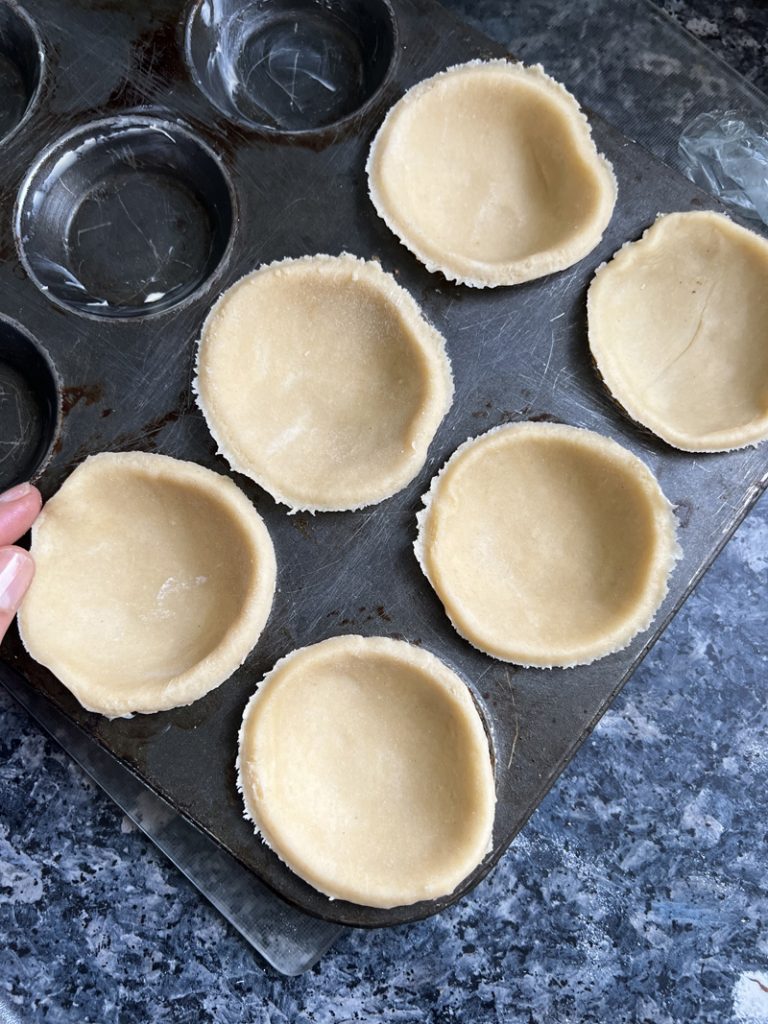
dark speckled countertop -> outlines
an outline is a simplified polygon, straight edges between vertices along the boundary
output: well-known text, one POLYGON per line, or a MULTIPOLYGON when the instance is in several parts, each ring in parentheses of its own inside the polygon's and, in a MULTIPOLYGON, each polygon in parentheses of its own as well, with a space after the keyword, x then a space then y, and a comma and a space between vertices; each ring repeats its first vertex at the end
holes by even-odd
MULTIPOLYGON (((413 927, 377 932, 348 932, 310 973, 288 980, 273 974, 79 769, 0 691, 0 1022, 232 1024, 379 1021, 407 1024, 450 1021, 554 1022, 768 1024, 768 713, 765 702, 768 685, 768 499, 761 500, 500 864, 469 898, 447 912, 413 927)), ((667 12, 758 87, 768 91, 768 6, 761 1, 663 0, 667 12)), ((525 57, 525 41, 537 4, 497 0, 449 0, 450 8, 525 57)))

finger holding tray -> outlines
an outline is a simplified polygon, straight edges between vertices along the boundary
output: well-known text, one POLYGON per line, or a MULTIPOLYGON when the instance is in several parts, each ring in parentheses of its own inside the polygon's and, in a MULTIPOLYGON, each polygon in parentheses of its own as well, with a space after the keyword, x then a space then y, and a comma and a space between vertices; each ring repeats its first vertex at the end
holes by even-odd
POLYGON ((516 287, 477 292, 429 272, 391 234, 368 198, 364 169, 369 147, 387 109, 413 84, 456 64, 501 54, 428 0, 368 3, 309 7, 308 20, 286 37, 285 20, 265 21, 261 5, 225 6, 218 26, 208 4, 124 4, 118 12, 42 0, 29 10, 32 39, 28 94, 17 128, 6 140, 0 276, 0 377, 17 382, 15 417, 25 417, 1 484, 44 470, 40 483, 47 498, 88 455, 104 451, 142 451, 168 455, 228 474, 191 393, 196 343, 208 312, 221 292, 258 266, 289 257, 347 251, 379 262, 410 293, 445 340, 456 383, 454 401, 413 481, 392 497, 361 511, 290 515, 248 477, 234 475, 272 536, 280 578, 271 617, 253 653, 230 679, 191 706, 113 722, 89 713, 10 636, 3 653, 57 707, 290 902, 311 913, 352 925, 377 926, 414 920, 440 910, 471 889, 497 860, 759 492, 768 462, 766 447, 692 459, 643 431, 617 408, 593 371, 586 338, 585 293, 593 272, 628 239, 638 238, 660 212, 719 207, 715 202, 595 118, 590 118, 596 147, 613 164, 619 201, 598 247, 567 271, 516 287), (330 900, 297 877, 252 833, 236 789, 234 759, 242 713, 257 684, 287 652, 342 633, 405 639, 435 654, 469 684, 492 738, 497 802, 491 851, 452 894, 385 910, 330 900), (556 420, 597 431, 641 456, 678 512, 683 555, 651 631, 593 665, 545 672, 501 663, 474 649, 455 633, 413 556, 417 511, 435 473, 464 441, 496 426, 524 419, 556 420), (243 67, 257 66, 266 46, 292 57, 271 76, 242 76, 243 67), (323 66, 335 88, 317 83, 323 45, 337 57, 323 66))

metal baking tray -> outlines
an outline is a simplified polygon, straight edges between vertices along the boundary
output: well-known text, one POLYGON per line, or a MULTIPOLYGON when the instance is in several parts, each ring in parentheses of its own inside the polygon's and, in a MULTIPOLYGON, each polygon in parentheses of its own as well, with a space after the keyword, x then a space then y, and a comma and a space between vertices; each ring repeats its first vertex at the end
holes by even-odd
MULTIPOLYGON (((29 659, 11 632, 2 655, 73 722, 285 899, 313 915, 348 925, 379 926, 413 921, 439 911, 470 890, 499 858, 765 486, 768 478, 768 448, 693 457, 673 450, 630 422, 613 403, 592 368, 585 338, 585 291, 595 267, 665 211, 718 207, 714 200, 594 117, 595 142, 614 164, 621 190, 616 211, 602 244, 576 267, 531 284, 488 292, 454 286, 427 272, 388 231, 368 200, 363 169, 369 143, 386 107, 414 82, 458 61, 500 55, 501 50, 429 0, 393 0, 395 33, 337 18, 331 30, 343 36, 324 69, 339 76, 326 118, 361 100, 371 83, 353 71, 361 62, 380 83, 359 109, 330 129, 308 130, 313 94, 289 89, 288 132, 245 127, 222 95, 213 104, 199 86, 210 69, 196 35, 197 81, 185 58, 185 25, 190 9, 170 0, 113 3, 37 0, 27 5, 29 24, 15 8, 5 8, 0 63, 17 68, 15 86, 32 101, 29 113, 3 145, 0 237, 0 487, 44 468, 39 484, 47 497, 89 453, 106 450, 151 450, 228 471, 190 394, 195 342, 207 310, 220 291, 254 266, 280 257, 345 250, 379 260, 413 294, 446 338, 456 378, 456 398, 417 479, 397 496, 362 512, 291 516, 245 477, 234 476, 264 517, 275 543, 279 587, 267 629, 246 663, 228 682, 188 708, 112 722, 84 711, 49 672, 29 659), (456 668, 472 685, 493 736, 498 800, 492 852, 451 896, 391 911, 328 900, 296 877, 252 834, 235 789, 234 760, 241 712, 260 677, 288 650, 343 632, 389 635, 424 645, 456 668), (456 635, 412 556, 416 511, 434 473, 462 441, 500 423, 527 418, 565 421, 611 435, 646 460, 678 509, 684 553, 654 626, 623 651, 584 668, 544 671, 504 665, 474 650, 456 635), (390 70, 382 71, 381 48, 390 44, 395 55, 390 70), (159 121, 147 132, 136 125, 147 116, 159 121), (45 57, 35 75, 37 46, 45 57)), ((291 67, 316 75, 323 33, 314 21, 311 33, 283 33, 279 79, 291 67)), ((335 5, 275 1, 261 7, 276 12, 323 18, 335 5)))

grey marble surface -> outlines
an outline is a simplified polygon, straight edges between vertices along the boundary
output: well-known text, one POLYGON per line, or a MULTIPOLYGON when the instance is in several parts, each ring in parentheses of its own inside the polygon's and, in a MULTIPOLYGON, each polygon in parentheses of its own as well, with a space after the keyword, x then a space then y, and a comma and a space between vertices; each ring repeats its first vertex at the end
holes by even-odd
MULTIPOLYGON (((464 902, 437 918, 399 930, 347 933, 312 972, 294 980, 274 976, 94 785, 0 693, 0 1021, 124 1024, 143 1021, 295 1024, 367 1020, 417 1024, 428 1021, 591 1022, 768 1022, 768 747, 766 610, 768 578, 768 499, 761 500, 495 871, 464 902)), ((768 87, 768 11, 763 3, 728 4, 714 0, 665 0, 669 11, 757 85, 768 87)), ((537 38, 537 5, 498 0, 451 0, 451 7, 515 49, 537 38)))

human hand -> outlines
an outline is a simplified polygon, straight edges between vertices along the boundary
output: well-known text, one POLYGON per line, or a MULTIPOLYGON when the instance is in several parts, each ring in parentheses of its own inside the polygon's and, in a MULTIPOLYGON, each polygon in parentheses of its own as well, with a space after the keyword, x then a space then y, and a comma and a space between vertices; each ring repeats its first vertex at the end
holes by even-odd
POLYGON ((34 572, 34 563, 29 553, 13 544, 29 529, 41 509, 42 499, 39 491, 27 482, 0 494, 0 642, 5 634, 31 582, 34 572))

